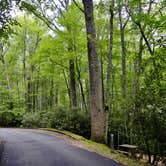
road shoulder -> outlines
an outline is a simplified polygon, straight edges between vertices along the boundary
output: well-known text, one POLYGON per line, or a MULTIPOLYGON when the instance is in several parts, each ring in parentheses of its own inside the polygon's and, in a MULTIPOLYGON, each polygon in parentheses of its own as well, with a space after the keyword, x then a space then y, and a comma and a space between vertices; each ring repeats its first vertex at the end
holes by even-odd
POLYGON ((38 131, 38 132, 47 134, 55 136, 63 139, 69 143, 80 148, 96 153, 104 157, 109 158, 125 166, 144 166, 144 164, 136 160, 129 158, 122 154, 114 150, 112 150, 107 146, 103 144, 97 143, 90 140, 86 139, 83 137, 72 133, 67 131, 60 130, 49 128, 44 128, 36 130, 38 131))

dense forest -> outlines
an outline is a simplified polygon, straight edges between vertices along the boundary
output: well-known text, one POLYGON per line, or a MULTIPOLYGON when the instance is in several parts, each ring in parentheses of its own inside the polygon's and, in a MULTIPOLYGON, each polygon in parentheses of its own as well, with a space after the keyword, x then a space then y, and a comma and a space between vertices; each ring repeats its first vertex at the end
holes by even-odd
POLYGON ((111 141, 111 134, 114 135, 114 148, 117 149, 119 144, 124 144, 124 143, 137 145, 144 153, 148 154, 149 160, 153 165, 158 156, 163 157, 166 155, 166 0, 84 0, 80 1, 58 0, 0 0, 0 126, 9 127, 44 128, 54 128, 67 130, 81 135, 97 142, 102 142, 110 145, 111 141), (153 160, 150 158, 153 154, 153 160))

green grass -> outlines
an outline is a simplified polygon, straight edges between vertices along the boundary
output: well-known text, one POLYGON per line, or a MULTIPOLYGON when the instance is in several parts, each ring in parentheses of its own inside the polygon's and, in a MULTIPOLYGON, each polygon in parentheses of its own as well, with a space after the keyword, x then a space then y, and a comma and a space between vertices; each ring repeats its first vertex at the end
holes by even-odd
POLYGON ((74 134, 68 131, 55 129, 51 128, 42 128, 41 130, 51 131, 53 132, 57 132, 67 136, 77 141, 77 144, 81 145, 84 148, 90 151, 95 152, 98 154, 102 155, 102 156, 110 158, 124 165, 125 166, 144 166, 148 164, 140 163, 142 162, 130 158, 120 153, 115 150, 110 149, 107 145, 99 143, 97 143, 93 141, 86 139, 80 135, 74 134))

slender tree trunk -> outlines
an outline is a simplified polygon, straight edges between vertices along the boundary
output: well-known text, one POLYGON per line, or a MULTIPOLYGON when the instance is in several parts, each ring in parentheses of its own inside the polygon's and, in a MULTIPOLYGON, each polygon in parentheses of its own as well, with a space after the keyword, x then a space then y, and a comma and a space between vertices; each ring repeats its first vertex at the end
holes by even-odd
MULTIPOLYGON (((27 78, 27 89, 25 99, 26 97, 26 103, 27 107, 26 108, 28 112, 31 111, 35 112, 36 108, 35 90, 35 79, 33 78, 33 74, 35 70, 35 66, 32 64, 31 63, 29 70, 31 74, 32 75, 26 76, 27 78)), ((39 31, 36 35, 36 40, 33 48, 29 49, 29 57, 32 58, 32 57, 35 53, 37 48, 39 45, 40 40, 39 31)), ((23 61, 23 67, 25 71, 25 58, 23 61)), ((24 47, 26 48, 26 43, 24 43, 24 47)), ((26 50, 24 49, 25 50, 24 55, 25 57, 26 50)), ((26 35, 25 36, 26 38, 26 35)))
POLYGON ((6 77, 6 82, 8 93, 9 105, 9 109, 11 109, 12 111, 13 107, 12 94, 11 90, 10 81, 8 70, 8 66, 7 65, 4 57, 5 55, 3 44, 1 46, 2 51, 1 49, 2 52, 1 55, 2 66, 3 65, 6 77))
POLYGON ((151 163, 151 154, 149 145, 148 140, 145 139, 145 142, 148 155, 148 163, 151 163))
POLYGON ((155 165, 156 160, 157 158, 158 144, 157 140, 155 140, 154 147, 154 151, 153 149, 154 152, 152 164, 155 165))
MULTIPOLYGON (((26 44, 26 40, 27 30, 25 27, 24 31, 24 35, 23 33, 24 37, 24 41, 23 52, 23 77, 24 83, 25 85, 26 77, 26 50, 27 52, 26 44)), ((25 86, 26 88, 26 85, 25 86)))
POLYGON ((59 87, 60 86, 56 85, 55 98, 55 102, 56 106, 58 106, 59 100, 59 87))
POLYGON ((4 67, 5 72, 6 76, 6 80, 7 88, 9 93, 9 97, 11 94, 11 89, 9 76, 8 71, 8 67, 5 61, 4 56, 5 55, 1 54, 1 60, 4 67))
POLYGON ((138 92, 140 88, 140 77, 141 67, 142 59, 143 45, 143 39, 144 38, 140 37, 139 46, 139 50, 138 54, 135 59, 134 66, 135 75, 134 88, 134 96, 137 96, 138 92))
POLYGON ((88 57, 89 65, 90 88, 90 102, 91 122, 91 139, 98 142, 106 142, 107 135, 106 126, 106 114, 103 109, 102 96, 102 89, 101 76, 99 63, 98 56, 96 40, 96 32, 94 20, 93 11, 93 1, 91 0, 82 0, 84 8, 85 19, 87 36, 88 57))
POLYGON ((125 40, 124 31, 125 29, 125 25, 123 25, 122 18, 122 12, 123 0, 121 0, 121 3, 119 5, 119 15, 120 29, 121 43, 122 59, 122 80, 121 84, 122 86, 122 95, 125 99, 126 95, 126 55, 125 40))
POLYGON ((50 91, 49 102, 50 110, 52 110, 54 102, 54 82, 53 78, 51 78, 50 85, 50 91))
POLYGON ((71 108, 73 108, 77 106, 77 100, 76 91, 76 87, 75 72, 75 66, 73 58, 72 60, 71 58, 69 62, 70 76, 70 100, 71 108))
POLYGON ((63 71, 63 75, 66 86, 68 92, 69 100, 70 98, 70 92, 68 80, 66 76, 66 74, 64 70, 63 71))
POLYGON ((31 81, 30 77, 27 77, 27 86, 26 99, 26 110, 27 112, 31 112, 32 111, 32 107, 31 94, 31 81))
POLYGON ((103 105, 105 103, 105 99, 104 86, 104 74, 103 61, 102 48, 100 51, 100 62, 101 74, 102 88, 102 99, 103 105))
POLYGON ((110 27, 110 44, 108 58, 107 73, 107 78, 106 87, 106 91, 105 95, 106 93, 105 104, 105 109, 108 109, 109 111, 110 103, 110 96, 111 80, 112 64, 112 60, 113 44, 113 28, 114 30, 113 26, 114 10, 114 0, 112 0, 110 7, 110 21, 109 19, 110 27))
POLYGON ((35 94, 35 111, 38 111, 39 109, 39 104, 38 100, 39 94, 39 79, 36 80, 35 91, 36 91, 35 94))
POLYGON ((87 108, 87 106, 85 98, 83 85, 81 79, 81 72, 79 68, 77 58, 76 60, 76 67, 77 73, 77 77, 80 87, 82 99, 82 101, 85 111, 89 110, 87 108))

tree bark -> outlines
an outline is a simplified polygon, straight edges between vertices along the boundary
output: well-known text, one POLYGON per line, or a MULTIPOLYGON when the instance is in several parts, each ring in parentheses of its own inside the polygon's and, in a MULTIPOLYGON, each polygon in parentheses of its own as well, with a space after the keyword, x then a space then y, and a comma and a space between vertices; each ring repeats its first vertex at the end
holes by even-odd
POLYGON ((26 78, 26 53, 27 49, 26 40, 27 36, 26 38, 27 34, 27 30, 28 29, 24 28, 24 34, 23 32, 24 37, 24 41, 23 44, 24 42, 23 51, 23 79, 25 87, 26 87, 26 82, 25 84, 26 78))
POLYGON ((75 73, 75 67, 74 60, 72 59, 70 59, 69 62, 70 77, 70 101, 71 109, 77 106, 77 102, 76 89, 75 73))
POLYGON ((100 70, 98 56, 96 40, 96 32, 94 20, 93 11, 93 1, 91 0, 82 0, 82 1, 84 8, 85 19, 86 27, 87 38, 88 56, 89 68, 90 88, 90 102, 91 122, 91 139, 98 142, 106 142, 107 135, 106 126, 106 114, 103 109, 102 94, 101 71, 100 73, 100 70))
POLYGON ((135 75, 134 86, 134 96, 136 97, 140 88, 140 77, 141 67, 142 59, 143 45, 143 39, 144 38, 140 37, 139 46, 139 50, 138 54, 135 59, 134 66, 135 75))
POLYGON ((50 85, 50 89, 49 102, 49 106, 51 111, 52 111, 54 103, 54 82, 53 78, 51 78, 50 85))
POLYGON ((110 40, 109 38, 110 42, 109 40, 110 44, 108 58, 107 73, 106 91, 105 104, 105 109, 108 109, 109 111, 110 103, 110 96, 111 80, 112 65, 112 61, 113 45, 113 28, 114 30, 113 26, 114 10, 114 0, 112 0, 110 7, 110 21, 109 19, 110 27, 110 40))
MULTIPOLYGON (((122 12, 123 0, 121 0, 120 4, 119 5, 119 16, 120 28, 121 44, 122 60, 122 83, 121 81, 122 89, 122 95, 125 99, 126 95, 126 53, 125 42, 125 38, 124 33, 125 27, 127 23, 127 22, 123 24, 122 19, 122 12)), ((127 19, 126 21, 128 21, 127 19)))
POLYGON ((83 85, 81 79, 81 72, 78 65, 78 61, 76 58, 76 67, 77 73, 77 77, 80 87, 82 99, 82 101, 85 111, 87 111, 88 110, 85 98, 83 85))
POLYGON ((27 85, 26 98, 26 110, 27 112, 31 112, 32 111, 32 107, 31 94, 31 81, 30 77, 27 77, 27 85))

